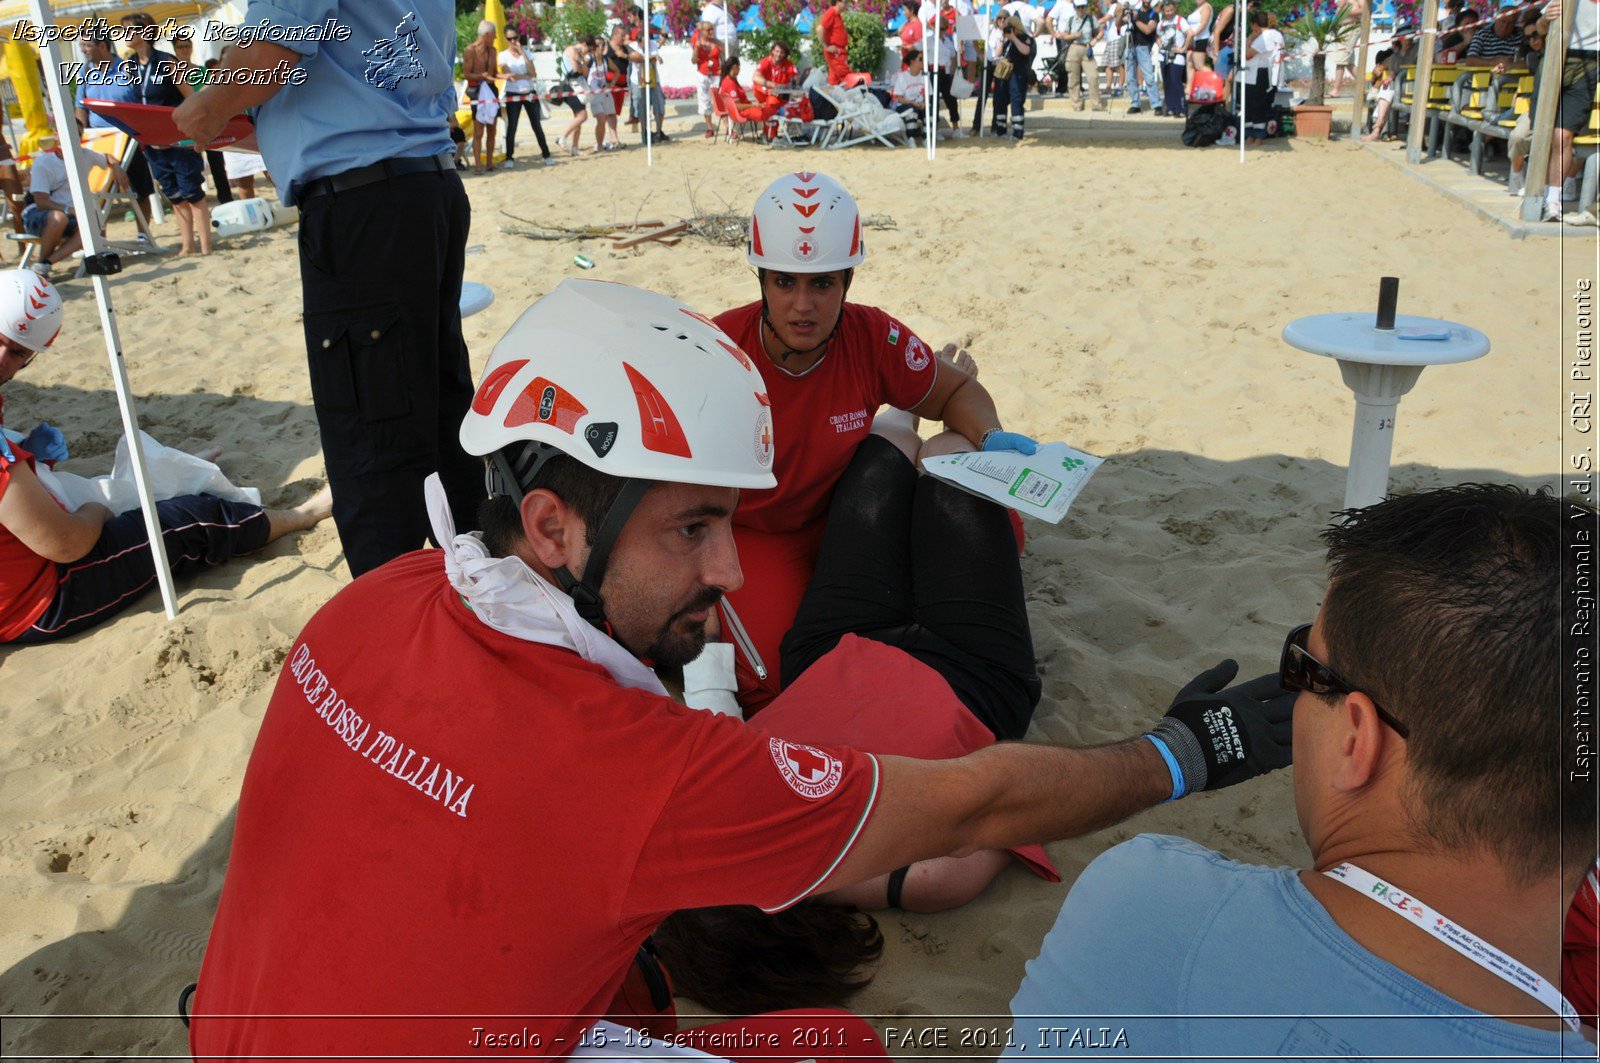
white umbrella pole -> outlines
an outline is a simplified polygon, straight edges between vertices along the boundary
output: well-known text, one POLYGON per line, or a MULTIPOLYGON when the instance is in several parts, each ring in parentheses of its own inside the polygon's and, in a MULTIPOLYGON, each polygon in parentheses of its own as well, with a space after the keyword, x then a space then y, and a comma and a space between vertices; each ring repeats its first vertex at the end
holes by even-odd
POLYGON ((924 23, 922 44, 925 67, 925 145, 927 158, 931 161, 935 154, 934 142, 936 135, 935 113, 933 106, 937 80, 936 67, 932 64, 928 26, 924 23))
POLYGON ((644 22, 642 32, 644 63, 641 73, 641 92, 643 113, 640 117, 644 125, 647 156, 647 167, 653 167, 653 138, 651 132, 653 114, 651 94, 651 79, 652 73, 651 60, 652 0, 644 0, 644 22))
MULTIPOLYGON (((155 502, 151 493, 136 412, 127 377, 107 277, 91 272, 91 277, 134 474, 167 619, 174 619, 177 613, 176 596, 155 502)), ((41 42, 44 50, 44 80, 53 107, 57 139, 61 147, 86 256, 100 256, 107 244, 98 227, 98 214, 91 201, 80 153, 72 102, 61 81, 59 46, 53 37, 41 42)), ((30 0, 37 24, 42 28, 53 26, 56 20, 49 0, 30 0)))
MULTIPOLYGON (((923 102, 929 115, 924 120, 928 128, 928 161, 939 156, 939 108, 934 106, 934 94, 938 93, 939 77, 939 65, 942 61, 939 51, 939 34, 942 28, 942 19, 938 17, 945 11, 939 4, 942 0, 934 0, 933 17, 933 66, 926 66, 929 51, 923 50, 923 64, 928 72, 928 92, 923 102)), ((923 25, 923 32, 929 29, 923 25)))
POLYGON ((1244 56, 1249 47, 1250 28, 1248 18, 1248 0, 1239 0, 1240 17, 1242 21, 1235 24, 1235 53, 1234 60, 1236 75, 1236 82, 1240 88, 1240 106, 1238 140, 1240 165, 1245 162, 1245 128, 1247 109, 1247 85, 1245 77, 1244 56))

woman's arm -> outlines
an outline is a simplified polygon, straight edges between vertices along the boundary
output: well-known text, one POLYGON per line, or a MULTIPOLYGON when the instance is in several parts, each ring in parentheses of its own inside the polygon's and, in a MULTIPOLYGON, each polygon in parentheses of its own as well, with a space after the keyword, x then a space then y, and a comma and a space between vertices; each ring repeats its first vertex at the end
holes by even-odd
POLYGON ((1013 43, 1018 52, 1024 56, 1031 56, 1033 52, 1033 43, 1031 39, 1025 36, 1014 36, 1013 43))
POLYGON ((74 512, 65 511, 46 490, 26 463, 20 462, 10 467, 10 483, 0 499, 0 523, 30 550, 48 560, 59 563, 70 563, 83 557, 95 546, 105 524, 114 514, 100 503, 87 503, 74 512))
POLYGON ((940 360, 934 386, 926 398, 908 412, 926 419, 942 421, 946 428, 963 436, 976 446, 980 446, 984 433, 1001 427, 993 398, 978 381, 948 362, 940 360))

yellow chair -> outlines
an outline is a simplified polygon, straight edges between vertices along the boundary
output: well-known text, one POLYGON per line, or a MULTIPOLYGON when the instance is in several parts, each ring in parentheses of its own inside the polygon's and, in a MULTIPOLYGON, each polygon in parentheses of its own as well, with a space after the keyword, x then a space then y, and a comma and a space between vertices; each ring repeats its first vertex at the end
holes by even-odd
POLYGON ((1446 117, 1451 112, 1451 91, 1460 72, 1456 64, 1440 64, 1432 68, 1424 109, 1425 137, 1429 145, 1429 156, 1436 157, 1440 154, 1446 117))
MULTIPOLYGON (((1450 94, 1450 110, 1442 116, 1445 124, 1460 127, 1474 133, 1484 118, 1485 110, 1491 99, 1491 88, 1494 75, 1489 68, 1473 68, 1461 72, 1453 83, 1450 94)), ((1442 138, 1443 155, 1447 161, 1451 158, 1451 136, 1446 129, 1442 138)))

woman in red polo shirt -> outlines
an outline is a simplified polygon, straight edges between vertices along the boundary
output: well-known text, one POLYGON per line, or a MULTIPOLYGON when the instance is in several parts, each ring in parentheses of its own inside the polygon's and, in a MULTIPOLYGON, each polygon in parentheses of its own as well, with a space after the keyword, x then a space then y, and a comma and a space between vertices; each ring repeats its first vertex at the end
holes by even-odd
POLYGON ((756 103, 752 101, 738 81, 741 65, 740 59, 736 56, 728 59, 723 63, 719 91, 731 116, 736 120, 766 122, 780 109, 781 103, 776 101, 756 103))
MULTIPOLYGON (((746 260, 758 270, 761 298, 715 319, 755 362, 766 384, 778 446, 775 490, 744 492, 734 523, 746 584, 725 601, 723 635, 736 646, 740 701, 747 711, 761 707, 781 689, 777 646, 791 625, 813 569, 827 510, 835 487, 883 404, 944 424, 947 431, 927 442, 922 455, 974 449, 1034 451, 1032 439, 1002 431, 993 398, 971 375, 940 359, 913 331, 880 309, 844 301, 856 268, 866 257, 859 210, 851 195, 833 178, 808 172, 779 177, 758 198, 750 224, 746 260)), ((920 441, 902 427, 890 438, 913 456, 920 441)))

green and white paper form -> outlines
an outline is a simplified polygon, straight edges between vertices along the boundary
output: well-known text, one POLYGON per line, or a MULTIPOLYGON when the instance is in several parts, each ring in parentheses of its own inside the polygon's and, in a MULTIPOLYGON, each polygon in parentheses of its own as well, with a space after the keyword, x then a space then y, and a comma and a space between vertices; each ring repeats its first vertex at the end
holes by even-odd
POLYGON ((1060 443, 1043 444, 1032 457, 1009 451, 973 452, 927 459, 922 464, 927 472, 969 492, 1054 524, 1059 522, 1103 460, 1060 443))

